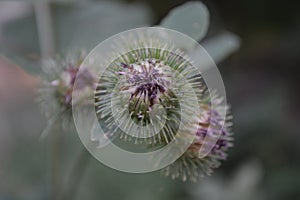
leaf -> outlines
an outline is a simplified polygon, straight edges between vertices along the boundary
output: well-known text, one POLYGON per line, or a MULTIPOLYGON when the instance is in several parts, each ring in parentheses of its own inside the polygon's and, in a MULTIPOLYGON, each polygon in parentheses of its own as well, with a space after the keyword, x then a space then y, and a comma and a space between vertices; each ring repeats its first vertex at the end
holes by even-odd
POLYGON ((217 63, 223 60, 228 56, 237 50, 240 46, 240 38, 237 36, 229 32, 225 32, 223 33, 218 35, 214 37, 203 42, 202 45, 204 48, 212 58, 213 59, 215 63, 217 63))
POLYGON ((183 5, 172 10, 162 21, 160 25, 160 26, 178 31, 183 33, 191 37, 197 41, 199 41, 204 38, 207 32, 209 25, 209 12, 207 8, 203 3, 199 2, 188 2, 183 5))
POLYGON ((201 47, 199 44, 193 51, 190 52, 190 57, 194 60, 198 60, 198 62, 202 64, 201 67, 202 70, 207 70, 212 67, 213 62, 211 61, 214 61, 214 63, 218 63, 224 59, 238 49, 240 45, 240 39, 235 35, 229 32, 224 32, 205 41, 201 43, 201 47))

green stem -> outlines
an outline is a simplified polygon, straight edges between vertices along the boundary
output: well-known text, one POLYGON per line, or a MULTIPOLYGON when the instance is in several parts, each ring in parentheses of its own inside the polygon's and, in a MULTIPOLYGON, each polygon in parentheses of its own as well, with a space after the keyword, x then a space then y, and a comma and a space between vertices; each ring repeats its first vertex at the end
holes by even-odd
POLYGON ((42 0, 44 1, 37 0, 39 1, 34 1, 34 7, 36 18, 38 33, 40 48, 42 56, 42 58, 48 58, 49 56, 53 56, 55 53, 54 33, 52 20, 51 13, 50 1, 48 0, 42 0))
POLYGON ((50 190, 50 199, 51 199, 55 200, 58 196, 60 192, 61 185, 60 172, 61 148, 62 138, 60 134, 60 131, 53 131, 52 135, 51 133, 50 144, 50 155, 51 159, 50 168, 50 181, 51 185, 50 190))
POLYGON ((88 151, 84 148, 83 148, 73 166, 68 177, 65 187, 60 196, 59 200, 71 200, 75 199, 76 193, 78 191, 78 187, 88 164, 91 157, 91 156, 88 151))

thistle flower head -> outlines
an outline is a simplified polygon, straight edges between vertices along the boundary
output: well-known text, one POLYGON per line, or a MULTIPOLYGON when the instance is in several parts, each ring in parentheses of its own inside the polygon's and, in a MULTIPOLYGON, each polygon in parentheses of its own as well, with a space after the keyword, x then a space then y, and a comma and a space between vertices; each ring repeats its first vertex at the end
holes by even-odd
POLYGON ((40 105, 42 111, 48 119, 48 126, 45 130, 44 134, 46 134, 49 128, 56 122, 61 121, 64 128, 67 128, 72 117, 72 97, 73 87, 76 79, 78 85, 82 91, 83 102, 84 100, 84 95, 86 90, 93 90, 95 86, 94 82, 95 80, 95 76, 87 70, 84 71, 79 74, 77 73, 80 66, 84 58, 85 53, 81 52, 83 53, 70 55, 64 58, 49 59, 44 61, 43 70, 45 74, 41 81, 41 85, 38 91, 38 101, 40 105))
MULTIPOLYGON (((206 175, 211 175, 214 168, 218 168, 221 164, 222 159, 226 161, 228 148, 233 147, 232 140, 233 140, 231 130, 230 131, 231 122, 229 121, 231 118, 229 113, 227 112, 228 117, 226 122, 224 126, 221 124, 222 120, 217 110, 218 109, 212 109, 210 103, 205 100, 208 98, 203 98, 203 102, 201 104, 202 109, 203 107, 203 112, 199 114, 199 127, 193 142, 189 147, 185 153, 177 160, 173 163, 162 170, 162 172, 165 176, 169 176, 173 179, 180 179, 183 181, 189 180, 193 182, 197 181, 202 177, 206 175), (204 140, 208 135, 212 136, 218 134, 215 132, 219 131, 218 127, 222 127, 221 130, 221 134, 219 138, 207 156, 203 158, 199 158, 199 152, 204 143, 210 141, 204 140)), ((221 101, 216 96, 212 96, 212 101, 219 102, 221 101)), ((207 91, 204 95, 208 96, 207 91)))
POLYGON ((191 93, 182 89, 186 84, 185 80, 191 79, 194 84, 195 90, 200 97, 201 95, 200 85, 202 84, 201 76, 196 79, 192 76, 197 73, 187 58, 182 57, 179 50, 171 51, 172 48, 166 50, 162 48, 141 48, 130 51, 112 62, 100 79, 95 94, 95 107, 99 120, 103 121, 111 135, 118 136, 127 140, 133 139, 137 142, 145 142, 150 144, 163 143, 168 143, 175 138, 181 118, 182 110, 179 102, 183 97, 187 99, 191 93))

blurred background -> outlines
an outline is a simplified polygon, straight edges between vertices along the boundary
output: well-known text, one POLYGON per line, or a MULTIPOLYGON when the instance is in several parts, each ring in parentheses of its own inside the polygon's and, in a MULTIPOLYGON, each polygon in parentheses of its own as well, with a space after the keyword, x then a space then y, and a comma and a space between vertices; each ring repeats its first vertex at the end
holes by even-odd
POLYGON ((64 55, 66 51, 78 48, 90 49, 96 44, 112 35, 131 28, 156 25, 175 7, 188 1, 181 0, 71 1, 63 1, 51 2, 48 7, 44 4, 27 1, 0 1, 0 8, 0 200, 25 199, 54 199, 53 195, 63 189, 70 187, 64 177, 73 176, 72 199, 146 199, 227 200, 263 200, 300 199, 300 132, 298 127, 300 120, 300 83, 299 79, 300 53, 300 20, 299 3, 285 2, 277 0, 229 0, 225 1, 209 0, 201 1, 209 8, 211 20, 207 38, 212 37, 221 30, 225 29, 238 35, 242 41, 240 49, 217 65, 223 78, 234 118, 235 147, 229 150, 229 158, 211 177, 207 177, 198 183, 184 183, 161 176, 159 172, 144 174, 125 174, 106 167, 94 159, 83 159, 79 161, 77 173, 70 175, 78 154, 83 147, 76 133, 71 130, 69 134, 54 131, 53 136, 40 141, 40 135, 46 125, 46 120, 40 112, 36 100, 36 89, 38 85, 42 58, 59 54, 64 55), (54 25, 50 30, 46 24, 50 22, 54 25), (79 164, 88 162, 88 165, 79 164))

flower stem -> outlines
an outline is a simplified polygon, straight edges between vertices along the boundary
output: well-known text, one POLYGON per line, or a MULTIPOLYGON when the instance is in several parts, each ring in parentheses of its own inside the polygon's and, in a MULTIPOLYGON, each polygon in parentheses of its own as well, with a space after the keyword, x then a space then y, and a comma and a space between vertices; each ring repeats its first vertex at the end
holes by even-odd
POLYGON ((61 139, 60 130, 59 132, 57 126, 51 135, 50 140, 50 157, 51 161, 50 166, 50 199, 51 199, 55 200, 58 196, 60 192, 61 184, 60 173, 61 147, 62 146, 61 143, 62 143, 61 139))
POLYGON ((51 9, 48 1, 35 1, 34 4, 35 13, 36 17, 38 33, 39 40, 42 57, 42 58, 46 58, 50 56, 53 56, 55 52, 54 33, 51 15, 51 9))
POLYGON ((75 162, 72 167, 66 183, 65 186, 65 187, 60 196, 59 200, 71 199, 75 199, 76 193, 78 191, 78 187, 82 178, 83 175, 91 157, 91 156, 88 151, 84 148, 83 148, 81 152, 79 154, 75 162))

